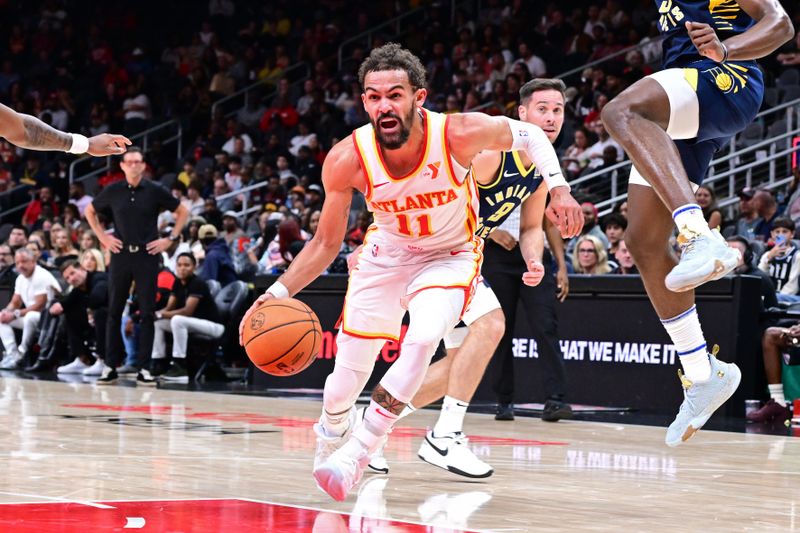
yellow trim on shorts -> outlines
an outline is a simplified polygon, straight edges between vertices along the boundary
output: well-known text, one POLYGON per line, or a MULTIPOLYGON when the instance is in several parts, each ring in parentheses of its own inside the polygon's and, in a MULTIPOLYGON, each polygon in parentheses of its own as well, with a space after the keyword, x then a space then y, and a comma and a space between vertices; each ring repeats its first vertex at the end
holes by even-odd
POLYGON ((689 68, 683 68, 683 74, 685 79, 690 85, 695 92, 697 91, 698 79, 698 73, 697 69, 689 68))

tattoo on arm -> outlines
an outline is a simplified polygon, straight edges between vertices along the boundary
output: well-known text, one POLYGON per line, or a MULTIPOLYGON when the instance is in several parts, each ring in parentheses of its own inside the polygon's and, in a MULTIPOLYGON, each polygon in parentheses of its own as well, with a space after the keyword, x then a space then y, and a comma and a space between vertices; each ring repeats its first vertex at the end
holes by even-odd
POLYGON ((396 415, 400 415, 406 404, 396 399, 384 388, 379 383, 375 388, 372 395, 373 400, 388 411, 396 415))
POLYGON ((35 117, 28 115, 23 115, 23 124, 25 133, 24 148, 40 150, 55 150, 68 151, 72 144, 72 135, 55 129, 35 117))

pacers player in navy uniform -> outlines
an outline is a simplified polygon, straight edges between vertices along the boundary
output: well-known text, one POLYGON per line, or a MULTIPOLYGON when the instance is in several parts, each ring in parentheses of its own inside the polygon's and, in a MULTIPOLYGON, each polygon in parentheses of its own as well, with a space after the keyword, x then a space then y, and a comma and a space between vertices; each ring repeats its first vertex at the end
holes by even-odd
POLYGON ((694 198, 693 189, 702 182, 714 153, 722 148, 751 122, 760 107, 763 93, 763 76, 754 60, 767 55, 792 38, 794 28, 778 0, 657 0, 658 24, 664 37, 662 70, 635 83, 603 108, 602 118, 609 133, 623 147, 633 162, 629 184, 628 209, 629 222, 625 239, 643 279, 649 298, 676 347, 684 372, 681 376, 685 399, 674 422, 667 428, 666 443, 674 447, 689 439, 734 392, 742 375, 737 367, 710 357, 694 304, 693 289, 707 281, 720 278, 737 266, 739 251, 728 248, 719 234, 710 230, 694 198), (678 229, 682 251, 679 263, 667 246, 674 224, 678 229))
MULTIPOLYGON (((459 475, 472 478, 489 477, 493 472, 491 466, 477 458, 466 445, 467 440, 462 430, 464 414, 504 333, 504 317, 500 302, 484 280, 477 290, 470 306, 462 318, 467 327, 456 328, 444 338, 447 356, 430 365, 422 385, 400 416, 404 417, 417 409, 444 398, 439 420, 420 445, 418 456, 429 463, 459 475)), ((493 242, 487 244, 483 270, 495 269, 502 278, 512 277, 518 285, 520 281, 529 286, 537 286, 547 275, 543 266, 544 240, 543 225, 548 189, 541 186, 543 178, 525 153, 515 152, 482 152, 473 159, 472 167, 480 192, 480 216, 476 233, 485 239, 505 221, 514 210, 520 209, 519 245, 510 253, 493 242), (490 246, 499 250, 497 256, 489 256, 490 246)), ((552 143, 558 137, 564 120, 564 82, 556 79, 533 79, 520 88, 519 119, 540 127, 552 143)), ((564 381, 563 363, 557 345, 548 361, 551 379, 564 381)), ((388 465, 383 457, 381 448, 371 456, 369 466, 374 471, 388 473, 388 465)), ((518 286, 510 294, 501 294, 506 312, 517 305, 518 286)), ((583 226, 582 212, 575 210, 576 221, 566 238, 580 234, 583 226)), ((570 195, 564 205, 578 205, 570 195)), ((549 297, 555 299, 555 281, 549 297)), ((513 321, 508 321, 508 327, 513 328, 513 321)), ((529 309, 534 316, 538 309, 529 309)))

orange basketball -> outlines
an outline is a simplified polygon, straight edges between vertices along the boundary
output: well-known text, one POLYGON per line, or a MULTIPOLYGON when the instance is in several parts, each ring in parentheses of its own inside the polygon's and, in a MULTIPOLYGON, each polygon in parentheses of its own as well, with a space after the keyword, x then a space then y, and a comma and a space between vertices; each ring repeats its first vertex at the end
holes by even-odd
POLYGON ((309 366, 317 356, 322 342, 322 330, 318 317, 305 303, 292 298, 268 300, 251 314, 244 325, 242 339, 247 355, 256 367, 269 374, 277 376, 287 376, 297 374, 309 366))

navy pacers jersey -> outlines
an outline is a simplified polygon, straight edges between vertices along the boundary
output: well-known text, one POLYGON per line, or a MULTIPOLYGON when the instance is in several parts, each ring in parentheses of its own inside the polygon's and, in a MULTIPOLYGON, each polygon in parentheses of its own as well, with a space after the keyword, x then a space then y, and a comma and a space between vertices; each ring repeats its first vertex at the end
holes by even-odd
MULTIPOLYGON (((666 36, 663 46, 663 68, 683 67, 692 62, 703 59, 689 37, 684 24, 688 21, 710 24, 721 41, 744 32, 755 24, 754 20, 744 12, 735 0, 655 0, 659 14, 658 25, 661 33, 666 36)), ((742 62, 755 66, 755 62, 742 62)))
POLYGON ((657 0, 659 29, 666 37, 663 43, 663 69, 681 68, 685 79, 696 92, 699 106, 699 127, 695 139, 681 139, 675 141, 689 179, 696 184, 702 183, 713 155, 727 144, 732 136, 743 130, 751 122, 761 106, 763 95, 763 76, 755 61, 729 61, 718 63, 700 55, 689 36, 684 23, 688 21, 710 24, 721 41, 744 32, 756 23, 744 12, 735 0, 657 0))
POLYGON ((488 185, 478 185, 480 198, 478 229, 475 233, 484 239, 507 218, 511 212, 522 204, 541 184, 543 180, 538 170, 533 165, 526 170, 518 152, 503 152, 500 166, 495 181, 488 185))

